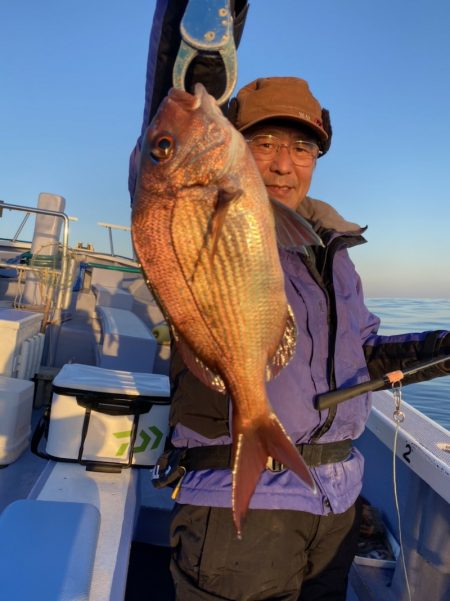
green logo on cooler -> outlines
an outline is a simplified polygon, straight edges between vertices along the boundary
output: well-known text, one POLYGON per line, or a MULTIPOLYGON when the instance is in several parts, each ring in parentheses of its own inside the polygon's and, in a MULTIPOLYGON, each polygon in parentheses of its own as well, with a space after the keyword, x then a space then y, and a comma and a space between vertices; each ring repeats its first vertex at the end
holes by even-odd
MULTIPOLYGON (((153 435, 148 434, 145 430, 141 430, 136 437, 136 443, 133 450, 134 453, 140 453, 145 452, 153 438, 153 443, 149 450, 153 450, 157 448, 162 440, 163 434, 156 426, 151 426, 147 428, 153 435), (138 444, 138 439, 141 438, 140 444, 138 444)), ((123 442, 119 447, 116 453, 117 457, 123 456, 126 452, 130 444, 131 430, 113 433, 116 438, 121 439, 127 438, 128 442, 123 442)))

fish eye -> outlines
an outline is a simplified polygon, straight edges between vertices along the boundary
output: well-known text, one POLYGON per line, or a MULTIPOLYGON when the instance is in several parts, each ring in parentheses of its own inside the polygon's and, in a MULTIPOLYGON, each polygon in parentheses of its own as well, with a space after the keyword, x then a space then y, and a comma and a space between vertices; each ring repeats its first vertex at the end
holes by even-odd
POLYGON ((164 134, 159 137, 153 141, 150 152, 150 156, 153 161, 158 163, 164 161, 168 159, 172 156, 174 149, 174 140, 170 135, 164 134))

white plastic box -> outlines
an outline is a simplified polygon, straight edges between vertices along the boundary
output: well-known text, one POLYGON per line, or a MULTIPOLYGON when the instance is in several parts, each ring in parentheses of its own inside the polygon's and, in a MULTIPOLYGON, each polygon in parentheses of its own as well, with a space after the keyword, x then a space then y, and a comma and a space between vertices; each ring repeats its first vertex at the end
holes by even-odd
POLYGON ((19 356, 24 342, 39 333, 42 321, 42 314, 33 312, 2 308, 0 311, 0 374, 9 377, 15 377, 17 374, 19 356))
POLYGON ((77 364, 66 364, 54 379, 49 428, 46 447, 46 451, 51 457, 79 461, 88 465, 108 463, 128 466, 130 457, 130 446, 134 417, 130 412, 136 404, 152 397, 157 404, 153 404, 149 412, 140 414, 137 419, 136 438, 131 461, 131 465, 153 466, 164 449, 168 428, 170 386, 168 377, 164 375, 111 370, 92 366, 77 364), (115 411, 123 408, 128 414, 114 415, 115 411), (83 443, 83 428, 88 430, 83 443), (90 415, 86 419, 86 406, 90 411, 90 415), (100 402, 100 406, 96 408, 96 402, 100 402))
POLYGON ((34 384, 30 381, 0 376, 0 465, 8 465, 17 459, 22 453, 28 445, 31 432, 31 417, 33 401, 34 384))

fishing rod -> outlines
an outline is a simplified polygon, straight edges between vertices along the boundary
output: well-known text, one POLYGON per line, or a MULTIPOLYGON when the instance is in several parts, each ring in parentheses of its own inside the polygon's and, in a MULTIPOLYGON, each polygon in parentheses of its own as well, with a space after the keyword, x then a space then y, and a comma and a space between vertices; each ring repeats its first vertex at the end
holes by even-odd
POLYGON ((450 355, 445 356, 419 363, 413 364, 410 369, 404 370, 397 370, 384 374, 382 377, 344 388, 325 393, 317 396, 315 402, 316 409, 320 410, 327 409, 344 401, 366 392, 373 391, 388 386, 393 386, 398 383, 405 377, 412 375, 424 369, 435 366, 450 360, 450 355))

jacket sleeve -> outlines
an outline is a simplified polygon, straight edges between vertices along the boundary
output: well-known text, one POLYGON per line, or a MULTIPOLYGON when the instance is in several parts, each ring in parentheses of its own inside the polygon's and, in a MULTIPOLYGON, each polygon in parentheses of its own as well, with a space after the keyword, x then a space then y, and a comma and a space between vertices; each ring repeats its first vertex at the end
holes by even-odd
MULTIPOLYGON (((130 157, 128 185, 131 199, 133 199, 136 182, 137 170, 139 162, 142 136, 172 84, 172 72, 181 41, 180 32, 180 23, 189 0, 157 0, 150 36, 147 64, 143 121, 140 135, 130 157)), ((188 70, 186 78, 186 87, 188 91, 192 90, 194 83, 201 82, 212 95, 218 98, 225 86, 226 78, 222 60, 214 54, 198 56, 193 62, 188 70)), ((234 18, 234 40, 237 48, 241 38, 248 9, 248 0, 231 0, 231 7, 234 18)))
MULTIPOLYGON (((364 351, 371 378, 378 378, 391 371, 399 369, 404 370, 416 363, 429 360, 441 356, 450 355, 450 332, 443 330, 387 336, 373 335, 368 338, 364 347, 364 351)), ((450 375, 450 358, 448 362, 420 371, 415 374, 404 379, 404 384, 410 384, 428 380, 438 377, 450 375)))
MULTIPOLYGON (((371 379, 383 377, 387 373, 399 369, 404 370, 416 363, 429 360, 441 356, 450 355, 450 333, 446 330, 390 335, 379 335, 378 330, 380 323, 379 318, 369 311, 364 302, 361 280, 355 271, 357 281, 356 286, 359 299, 359 318, 361 326, 361 337, 366 361, 371 379)), ((404 379, 404 384, 410 384, 428 380, 442 376, 450 375, 450 360, 440 365, 426 369, 404 379)))

